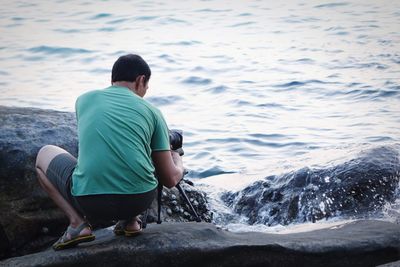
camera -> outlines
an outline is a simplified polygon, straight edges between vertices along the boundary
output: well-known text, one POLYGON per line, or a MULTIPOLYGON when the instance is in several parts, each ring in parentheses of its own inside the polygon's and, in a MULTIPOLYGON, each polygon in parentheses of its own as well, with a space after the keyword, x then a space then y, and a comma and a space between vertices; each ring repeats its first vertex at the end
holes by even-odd
POLYGON ((171 149, 178 152, 182 156, 184 153, 182 148, 183 142, 183 134, 182 130, 172 129, 170 130, 169 131, 169 137, 171 149))

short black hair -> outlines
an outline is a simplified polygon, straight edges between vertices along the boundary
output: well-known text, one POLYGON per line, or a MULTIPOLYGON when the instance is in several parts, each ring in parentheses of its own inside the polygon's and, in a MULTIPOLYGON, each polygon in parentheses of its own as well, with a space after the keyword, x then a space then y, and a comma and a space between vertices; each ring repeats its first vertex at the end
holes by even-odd
POLYGON ((111 82, 125 81, 130 82, 134 82, 138 76, 143 75, 145 76, 145 82, 147 83, 150 78, 151 74, 151 70, 147 63, 143 59, 143 58, 138 55, 132 54, 128 54, 120 57, 117 60, 114 64, 112 69, 112 73, 111 82))

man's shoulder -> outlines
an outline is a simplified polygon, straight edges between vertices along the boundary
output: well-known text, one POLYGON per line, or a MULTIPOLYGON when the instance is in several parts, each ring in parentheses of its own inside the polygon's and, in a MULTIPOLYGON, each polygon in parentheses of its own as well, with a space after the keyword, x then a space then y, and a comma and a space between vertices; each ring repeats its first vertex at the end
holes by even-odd
POLYGON ((94 101, 94 99, 100 95, 102 95, 104 91, 104 89, 97 89, 95 90, 91 90, 84 93, 79 96, 78 97, 76 101, 77 103, 82 102, 90 101, 94 101))
POLYGON ((84 93, 79 96, 78 99, 88 98, 93 97, 97 95, 102 93, 103 90, 97 89, 95 90, 91 90, 84 93))
POLYGON ((161 116, 162 118, 162 113, 159 108, 158 108, 148 101, 143 99, 143 101, 147 107, 151 110, 151 112, 157 116, 161 116))

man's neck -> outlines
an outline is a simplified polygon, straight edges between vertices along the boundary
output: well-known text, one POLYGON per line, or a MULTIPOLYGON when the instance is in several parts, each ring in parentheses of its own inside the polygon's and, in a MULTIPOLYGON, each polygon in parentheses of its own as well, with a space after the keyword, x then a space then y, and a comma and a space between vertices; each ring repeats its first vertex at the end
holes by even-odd
POLYGON ((115 86, 125 87, 127 88, 134 93, 137 94, 136 90, 135 89, 135 82, 119 81, 115 82, 112 82, 112 85, 115 86))

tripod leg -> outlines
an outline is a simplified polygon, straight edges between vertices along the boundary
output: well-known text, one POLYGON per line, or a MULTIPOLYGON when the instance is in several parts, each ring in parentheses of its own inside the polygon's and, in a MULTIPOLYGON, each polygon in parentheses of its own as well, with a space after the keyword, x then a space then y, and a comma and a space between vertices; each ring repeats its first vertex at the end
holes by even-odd
POLYGON ((158 197, 157 201, 158 205, 158 217, 157 224, 161 224, 162 223, 161 218, 161 213, 162 195, 163 186, 159 181, 158 188, 158 197))
POLYGON ((144 214, 143 213, 142 223, 142 227, 144 230, 147 226, 147 219, 149 210, 147 208, 144 214))
POLYGON ((182 195, 186 202, 189 206, 196 219, 196 222, 201 222, 201 220, 191 203, 186 194, 182 188, 179 182, 176 186, 176 187, 179 191, 181 195, 182 195))

